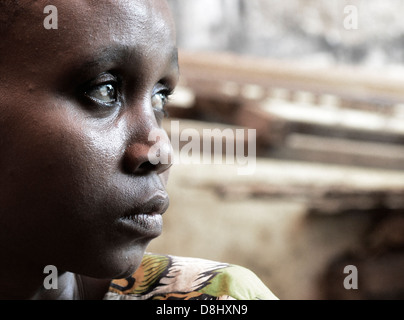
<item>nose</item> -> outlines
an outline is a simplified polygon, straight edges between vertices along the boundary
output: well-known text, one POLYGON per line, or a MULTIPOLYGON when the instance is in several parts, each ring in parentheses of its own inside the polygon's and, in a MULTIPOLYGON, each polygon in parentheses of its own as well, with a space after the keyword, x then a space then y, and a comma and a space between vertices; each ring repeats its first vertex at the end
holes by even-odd
POLYGON ((172 165, 172 146, 166 132, 161 128, 154 128, 149 131, 147 135, 141 135, 145 138, 134 139, 137 140, 130 144, 126 150, 124 158, 124 169, 128 174, 143 175, 153 172, 160 174, 168 170, 172 165))

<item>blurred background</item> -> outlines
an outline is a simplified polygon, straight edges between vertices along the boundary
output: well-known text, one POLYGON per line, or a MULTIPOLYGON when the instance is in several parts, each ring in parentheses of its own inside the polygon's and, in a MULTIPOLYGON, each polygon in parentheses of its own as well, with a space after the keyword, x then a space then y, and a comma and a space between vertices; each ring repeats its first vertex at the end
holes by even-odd
MULTIPOLYGON (((176 163, 172 170, 168 187, 172 206, 165 215, 165 228, 162 236, 151 243, 149 251, 217 260, 242 265, 254 271, 280 299, 404 299, 404 91, 404 22, 401 17, 404 5, 401 0, 334 0, 168 0, 176 20, 181 74, 180 83, 169 106, 170 117, 164 125, 172 138, 188 128, 195 129, 203 141, 203 129, 235 130, 252 128, 256 130, 256 169, 252 175, 238 175, 238 164, 176 163), (357 267, 358 289, 348 289, 343 285, 348 274, 343 270, 348 264, 357 267), (171 126, 172 121, 179 121, 179 126, 171 126)), ((243 142, 246 150, 249 142, 246 135, 243 142)))

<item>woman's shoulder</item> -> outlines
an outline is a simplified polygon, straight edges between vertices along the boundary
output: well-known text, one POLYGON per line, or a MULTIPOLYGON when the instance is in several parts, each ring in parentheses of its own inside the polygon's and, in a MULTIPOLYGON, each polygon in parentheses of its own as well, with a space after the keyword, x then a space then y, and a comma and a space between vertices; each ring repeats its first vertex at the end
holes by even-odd
POLYGON ((131 276, 125 279, 113 280, 104 299, 113 300, 146 300, 150 299, 161 300, 168 300, 172 299, 181 300, 268 300, 277 298, 252 271, 240 266, 203 259, 146 253, 138 270, 131 276))

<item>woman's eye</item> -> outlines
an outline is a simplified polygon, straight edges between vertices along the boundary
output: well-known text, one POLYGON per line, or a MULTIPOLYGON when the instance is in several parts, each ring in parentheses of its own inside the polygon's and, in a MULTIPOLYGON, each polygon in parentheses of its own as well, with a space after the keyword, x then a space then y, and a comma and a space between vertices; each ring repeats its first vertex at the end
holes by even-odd
POLYGON ((98 102, 110 104, 111 103, 117 102, 117 91, 114 85, 110 83, 106 83, 108 84, 102 84, 97 86, 86 92, 86 95, 95 100, 98 102))
POLYGON ((152 96, 152 101, 151 101, 153 109, 166 115, 165 105, 167 104, 168 100, 168 95, 163 92, 158 92, 152 96))

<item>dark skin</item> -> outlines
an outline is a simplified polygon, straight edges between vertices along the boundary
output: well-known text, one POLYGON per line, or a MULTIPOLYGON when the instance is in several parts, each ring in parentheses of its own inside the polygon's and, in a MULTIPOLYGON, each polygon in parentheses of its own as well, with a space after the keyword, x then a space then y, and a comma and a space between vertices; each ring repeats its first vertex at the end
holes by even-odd
POLYGON ((165 188, 170 163, 150 164, 148 151, 156 143, 148 139, 150 131, 159 132, 161 149, 170 150, 170 141, 161 126, 166 98, 175 87, 178 77, 178 65, 173 22, 165 0, 86 0, 70 1, 56 0, 50 3, 58 8, 58 30, 46 30, 43 25, 45 1, 30 2, 0 44, 0 73, 2 86, 0 86, 0 220, 0 253, 3 258, 0 268, 0 299, 101 299, 106 292, 111 279, 127 277, 136 270, 150 241, 161 233, 161 216, 167 208, 168 198, 165 188), (47 265, 57 266, 59 278, 57 290, 45 290, 42 285, 46 275, 42 272, 47 265))

